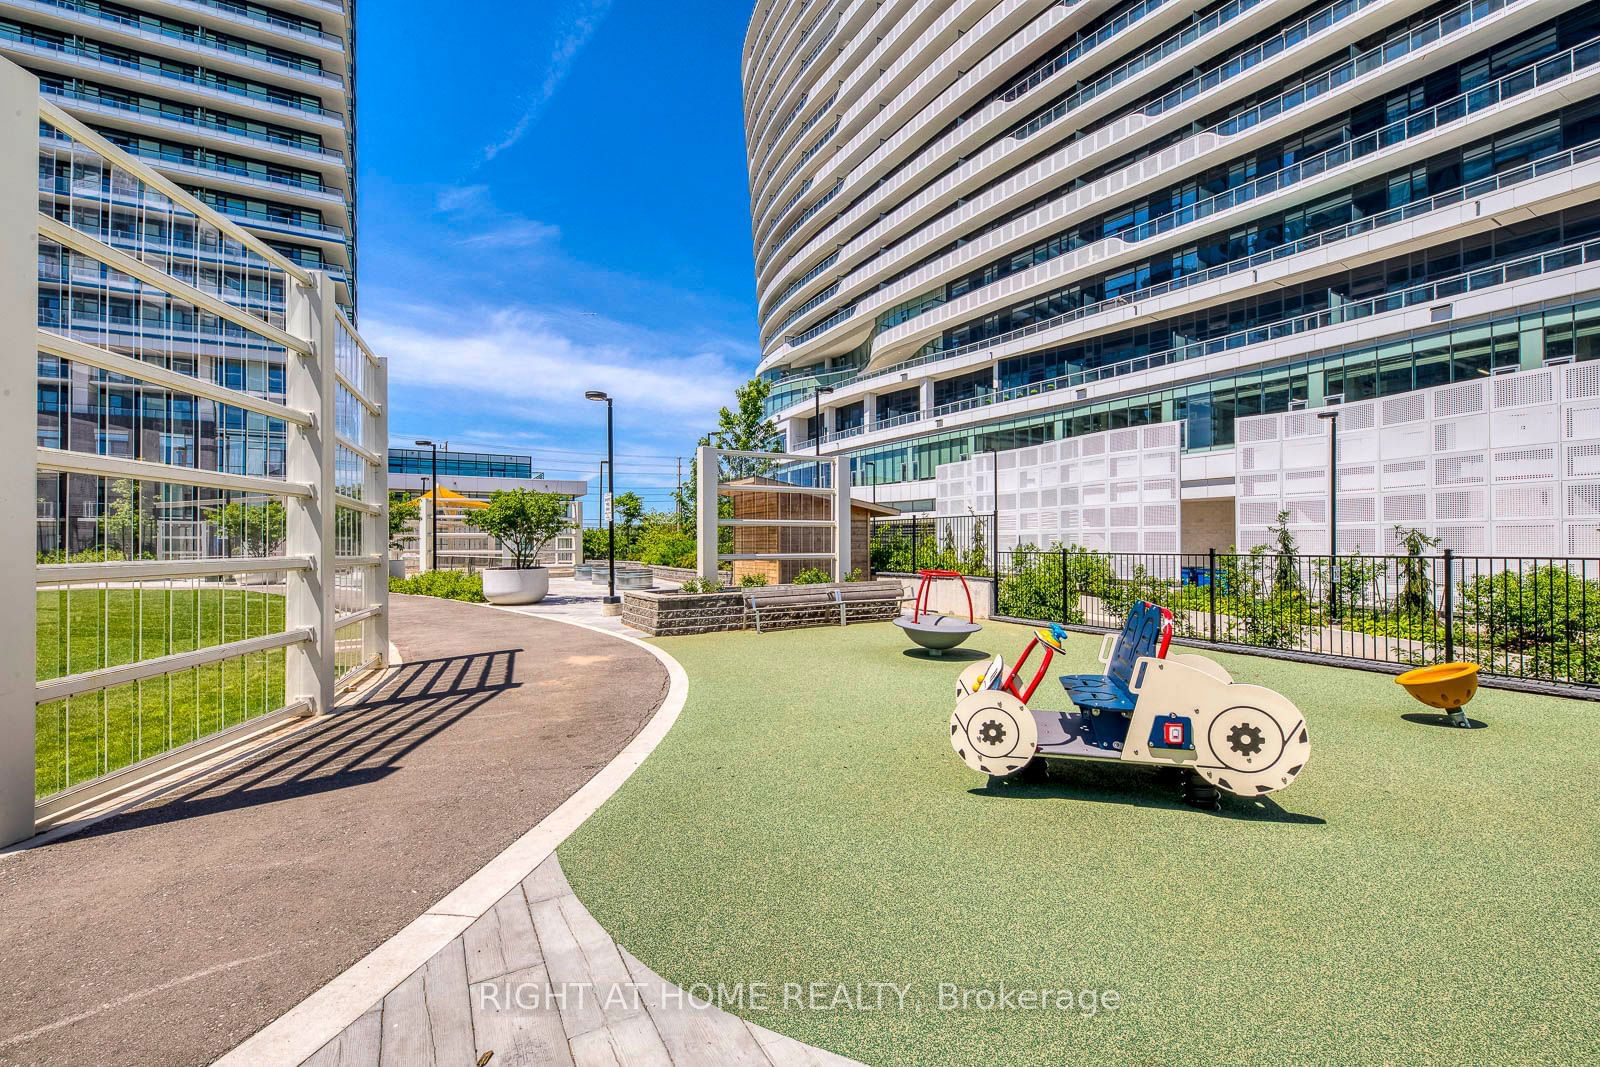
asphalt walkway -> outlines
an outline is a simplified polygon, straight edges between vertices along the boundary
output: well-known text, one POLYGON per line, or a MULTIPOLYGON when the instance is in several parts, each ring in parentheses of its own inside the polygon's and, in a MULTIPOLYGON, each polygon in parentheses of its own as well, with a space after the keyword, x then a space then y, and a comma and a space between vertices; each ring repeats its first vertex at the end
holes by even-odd
POLYGON ((668 672, 646 651, 604 635, 558 622, 439 600, 392 597, 393 639, 407 664, 363 702, 281 738, 227 769, 48 845, 0 857, 0 1063, 184 1064, 209 1062, 291 1008, 389 938, 541 820, 611 760, 645 724, 668 692, 668 672))

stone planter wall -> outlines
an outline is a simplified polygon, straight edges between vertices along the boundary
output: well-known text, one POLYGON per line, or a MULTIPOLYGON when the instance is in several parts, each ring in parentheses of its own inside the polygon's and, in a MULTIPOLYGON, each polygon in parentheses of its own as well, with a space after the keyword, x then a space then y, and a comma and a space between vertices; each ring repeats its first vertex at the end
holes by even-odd
POLYGON ((630 591, 623 594, 623 623, 650 636, 675 636, 741 630, 746 628, 744 597, 738 591, 703 594, 668 593, 653 591, 630 591))
MULTIPOLYGON (((755 629, 755 615, 746 609, 743 591, 736 590, 708 594, 650 591, 630 591, 623 594, 623 623, 650 636, 673 636, 755 629)), ((821 626, 838 626, 840 621, 839 604, 830 603, 763 612, 762 631, 821 626)), ((888 621, 900 614, 899 605, 883 601, 847 601, 845 607, 847 624, 888 621)), ((808 588, 824 593, 851 586, 818 585, 808 588)))

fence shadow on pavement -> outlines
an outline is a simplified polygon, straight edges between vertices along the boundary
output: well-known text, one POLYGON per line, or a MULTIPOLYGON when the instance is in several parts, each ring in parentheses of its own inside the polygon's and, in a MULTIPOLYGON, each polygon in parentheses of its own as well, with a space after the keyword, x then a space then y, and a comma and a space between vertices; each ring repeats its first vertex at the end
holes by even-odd
POLYGON ((518 650, 511 649, 407 663, 363 698, 277 744, 152 803, 90 825, 61 840, 77 840, 370 784, 390 776, 411 752, 506 691, 521 687, 515 680, 518 650))

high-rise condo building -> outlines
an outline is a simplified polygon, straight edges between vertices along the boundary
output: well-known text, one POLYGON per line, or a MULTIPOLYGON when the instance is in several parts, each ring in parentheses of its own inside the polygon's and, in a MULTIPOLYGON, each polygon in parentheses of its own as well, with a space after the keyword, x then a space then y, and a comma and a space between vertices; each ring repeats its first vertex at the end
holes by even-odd
MULTIPOLYGON (((45 98, 248 229, 298 265, 332 274, 341 304, 355 307, 355 0, 123 0, 0 0, 0 55, 38 75, 45 98)), ((71 192, 70 174, 55 176, 67 184, 56 197, 63 209, 71 192)))
POLYGON ((1342 403, 1338 533, 1343 550, 1393 551, 1396 525, 1432 532, 1457 551, 1595 555, 1600 545, 1600 367, 1600 273, 1600 3, 1574 0, 1218 0, 762 0, 750 21, 743 70, 763 374, 790 450, 849 455, 855 483, 913 512, 1000 511, 999 545, 1057 540, 1100 548, 1177 552, 1265 544, 1278 512, 1287 511, 1309 551, 1326 542, 1327 452, 1319 411, 1342 403))

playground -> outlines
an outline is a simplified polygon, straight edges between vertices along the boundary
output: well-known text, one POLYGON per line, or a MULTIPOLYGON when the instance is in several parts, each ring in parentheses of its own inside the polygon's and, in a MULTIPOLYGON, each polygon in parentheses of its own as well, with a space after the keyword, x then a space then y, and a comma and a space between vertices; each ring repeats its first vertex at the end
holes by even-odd
MULTIPOLYGON (((1600 785, 1585 761, 1600 741, 1600 724, 1590 703, 1498 690, 1480 692, 1470 710, 1488 729, 1439 729, 1390 675, 1215 653, 1234 680, 1283 692, 1303 711, 1315 741, 1310 761, 1290 787, 1260 798, 1224 795, 1216 811, 1187 807, 1167 768, 1054 760, 1045 775, 993 780, 971 770, 952 752, 947 729, 956 676, 996 652, 1014 658, 1032 631, 991 621, 962 648, 928 658, 892 623, 660 639, 689 675, 689 699, 676 726, 630 781, 559 850, 575 892, 608 933, 670 982, 773 990, 770 1005, 728 1009, 804 1042, 873 1064, 960 1062, 981 1047, 988 1062, 1166 1062, 1204 1051, 1214 1061, 1578 1061, 1600 1054, 1592 1019, 1600 909, 1591 893, 1572 893, 1600 863, 1600 785), (1071 1007, 984 1008, 1007 990, 1071 991, 1071 1007), (797 982, 845 997, 830 1008, 779 992, 797 982), (896 993, 872 999, 873 983, 893 984, 896 993), (1550 937, 1555 912, 1566 934, 1550 937)), ((1072 633, 1031 706, 1070 709, 1054 675, 1098 671, 1098 636, 1072 633)))

